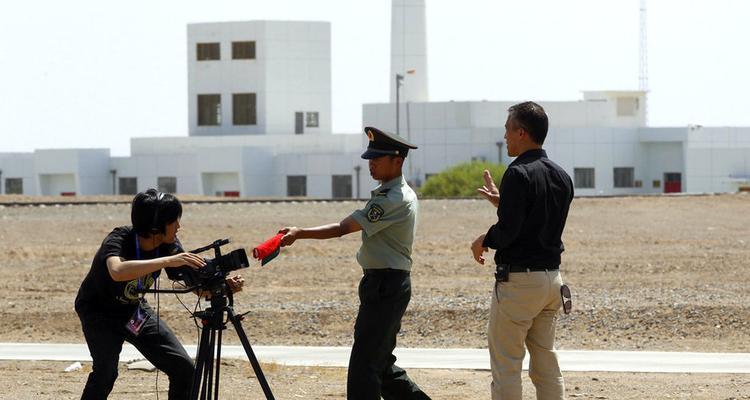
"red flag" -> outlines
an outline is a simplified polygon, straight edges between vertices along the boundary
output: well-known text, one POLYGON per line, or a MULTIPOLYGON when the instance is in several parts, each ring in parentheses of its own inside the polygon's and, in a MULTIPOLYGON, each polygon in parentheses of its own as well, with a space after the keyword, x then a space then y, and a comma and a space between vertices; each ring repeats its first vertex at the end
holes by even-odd
POLYGON ((281 238, 285 235, 282 233, 280 233, 262 243, 253 249, 253 257, 256 259, 262 260, 261 265, 265 265, 273 259, 279 254, 280 250, 281 238))

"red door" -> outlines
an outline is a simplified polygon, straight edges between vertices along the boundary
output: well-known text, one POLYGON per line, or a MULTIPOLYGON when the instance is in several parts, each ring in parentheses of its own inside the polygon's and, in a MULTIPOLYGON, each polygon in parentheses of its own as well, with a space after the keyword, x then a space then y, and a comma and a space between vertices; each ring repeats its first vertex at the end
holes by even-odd
POLYGON ((682 192, 681 187, 681 173, 664 173, 664 193, 677 193, 682 192))

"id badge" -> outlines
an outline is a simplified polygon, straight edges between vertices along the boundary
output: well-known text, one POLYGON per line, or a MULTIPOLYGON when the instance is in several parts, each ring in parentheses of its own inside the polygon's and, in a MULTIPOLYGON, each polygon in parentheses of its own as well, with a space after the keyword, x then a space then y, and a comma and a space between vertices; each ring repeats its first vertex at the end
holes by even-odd
POLYGON ((124 327, 135 336, 139 335, 143 326, 144 326, 146 321, 150 318, 150 314, 147 313, 144 309, 142 303, 139 303, 136 309, 124 327))

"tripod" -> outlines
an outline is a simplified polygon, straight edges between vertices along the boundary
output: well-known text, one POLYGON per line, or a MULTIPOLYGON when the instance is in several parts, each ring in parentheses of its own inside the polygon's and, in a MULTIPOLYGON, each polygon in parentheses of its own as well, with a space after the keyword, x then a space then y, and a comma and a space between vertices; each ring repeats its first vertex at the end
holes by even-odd
POLYGON ((275 400, 273 395, 258 361, 241 324, 242 316, 235 314, 233 310, 233 298, 230 290, 227 298, 225 284, 221 282, 222 287, 214 292, 210 301, 212 305, 205 310, 195 313, 195 316, 201 318, 201 335, 197 351, 195 368, 191 393, 191 400, 210 400, 213 392, 214 399, 218 399, 220 374, 222 334, 227 322, 224 318, 224 313, 232 323, 264 393, 267 400, 275 400))

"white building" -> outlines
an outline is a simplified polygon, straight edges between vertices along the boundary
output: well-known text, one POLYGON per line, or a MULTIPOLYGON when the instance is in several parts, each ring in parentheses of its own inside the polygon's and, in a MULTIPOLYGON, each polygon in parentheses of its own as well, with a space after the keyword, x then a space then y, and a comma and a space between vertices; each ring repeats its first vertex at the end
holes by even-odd
MULTIPOLYGON (((152 187, 174 193, 258 197, 303 196, 316 198, 365 197, 375 184, 369 176, 366 162, 359 158, 366 144, 363 133, 331 134, 331 73, 330 24, 323 22, 248 21, 244 22, 190 24, 188 28, 189 136, 132 139, 130 157, 110 157, 108 149, 81 150, 77 149, 37 150, 32 153, 0 153, 0 193, 39 195, 131 194, 152 187)), ((646 127, 646 91, 586 91, 580 100, 560 102, 538 101, 550 115, 550 130, 545 146, 550 156, 574 178, 577 195, 610 195, 676 192, 733 192, 750 188, 750 128, 688 126, 664 128, 646 127)), ((391 76, 391 102, 363 105, 363 124, 398 133, 420 147, 407 158, 405 175, 418 185, 451 165, 478 159, 509 164, 503 145, 504 125, 508 108, 519 101, 429 102, 425 0, 393 0, 391 76)))

